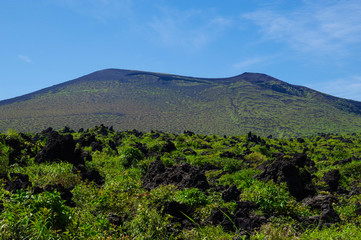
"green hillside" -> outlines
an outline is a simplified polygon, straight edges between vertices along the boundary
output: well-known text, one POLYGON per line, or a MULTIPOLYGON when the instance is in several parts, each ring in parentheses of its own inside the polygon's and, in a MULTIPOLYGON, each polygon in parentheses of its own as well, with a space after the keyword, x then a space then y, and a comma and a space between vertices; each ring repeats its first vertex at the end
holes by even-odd
POLYGON ((263 136, 273 135, 277 137, 314 134, 319 132, 348 133, 361 131, 361 103, 334 97, 303 87, 291 85, 266 75, 254 73, 245 73, 234 77, 218 79, 197 78, 147 72, 111 69, 100 71, 20 97, 0 102, 0 131, 4 132, 9 129, 28 132, 35 132, 50 126, 57 129, 67 125, 74 129, 89 128, 101 124, 112 126, 118 130, 136 129, 141 131, 160 130, 175 133, 179 133, 186 129, 200 134, 239 135, 251 131, 263 136))

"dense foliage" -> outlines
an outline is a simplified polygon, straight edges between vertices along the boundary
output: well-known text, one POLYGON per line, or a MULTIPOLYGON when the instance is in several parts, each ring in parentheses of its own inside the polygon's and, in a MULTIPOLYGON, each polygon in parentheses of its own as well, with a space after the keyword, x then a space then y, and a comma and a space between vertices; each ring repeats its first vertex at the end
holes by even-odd
POLYGON ((195 78, 171 75, 113 69, 95 72, 84 77, 17 98, 0 102, 0 132, 4 132, 9 128, 24 132, 38 132, 50 126, 57 129, 67 125, 73 129, 88 128, 101 124, 113 125, 116 130, 122 131, 134 128, 141 131, 150 131, 155 129, 173 133, 180 133, 185 129, 199 134, 236 135, 243 135, 251 131, 265 137, 271 135, 280 138, 294 136, 314 135, 320 132, 335 133, 360 133, 361 125, 361 103, 354 101, 334 97, 303 87, 291 85, 266 75, 253 73, 247 73, 230 78, 214 79, 195 78))
POLYGON ((361 239, 361 233, 361 136, 357 134, 345 135, 321 134, 306 138, 283 139, 265 138, 252 134, 237 136, 200 135, 188 131, 181 134, 172 134, 158 131, 140 132, 136 130, 119 132, 101 125, 92 129, 75 131, 66 127, 57 131, 48 129, 36 134, 21 133, 10 131, 0 135, 0 239, 7 239, 361 239))

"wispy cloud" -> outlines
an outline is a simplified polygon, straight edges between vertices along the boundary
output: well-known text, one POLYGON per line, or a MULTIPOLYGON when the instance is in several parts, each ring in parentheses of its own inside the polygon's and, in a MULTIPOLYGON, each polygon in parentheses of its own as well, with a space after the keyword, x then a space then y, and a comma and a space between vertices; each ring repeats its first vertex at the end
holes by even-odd
POLYGON ((261 56, 259 57, 253 57, 245 59, 234 64, 233 63, 233 68, 237 70, 243 70, 247 69, 248 72, 249 68, 259 65, 262 65, 270 61, 270 60, 275 57, 267 56, 261 56))
POLYGON ((24 56, 26 55, 19 54, 18 57, 21 61, 23 61, 27 63, 32 63, 33 62, 31 58, 28 56, 24 56))
POLYGON ((220 33, 228 28, 232 25, 232 19, 221 16, 215 16, 206 12, 206 10, 196 10, 192 9, 183 11, 172 8, 162 7, 158 15, 154 16, 148 25, 153 32, 152 36, 157 36, 161 42, 169 46, 183 47, 189 50, 198 50, 215 40, 220 33))
POLYGON ((331 1, 326 5, 324 0, 321 5, 317 2, 309 1, 304 1, 304 5, 296 10, 285 12, 263 9, 242 15, 246 19, 250 20, 260 27, 260 30, 265 39, 277 41, 286 44, 295 50, 305 52, 309 52, 322 55, 337 55, 342 56, 352 54, 352 47, 361 43, 361 2, 358 0, 351 0, 347 1, 331 1))
POLYGON ((342 79, 338 79, 334 81, 331 81, 315 84, 308 86, 322 92, 339 97, 350 99, 354 100, 361 101, 361 76, 353 76, 346 78, 342 79))

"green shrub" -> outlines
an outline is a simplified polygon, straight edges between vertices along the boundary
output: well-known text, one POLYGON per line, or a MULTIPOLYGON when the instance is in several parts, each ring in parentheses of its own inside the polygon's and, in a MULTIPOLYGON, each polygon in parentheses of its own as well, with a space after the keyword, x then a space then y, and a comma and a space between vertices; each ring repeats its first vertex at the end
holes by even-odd
POLYGON ((63 162, 56 162, 54 163, 45 163, 37 165, 33 164, 33 165, 27 167, 26 170, 21 168, 18 171, 25 174, 28 174, 31 182, 36 186, 44 187, 49 184, 61 184, 66 187, 74 186, 82 180, 78 174, 73 173, 73 165, 69 163, 63 162))
POLYGON ((248 188, 252 185, 253 185, 256 180, 252 177, 255 175, 259 173, 261 171, 249 168, 248 170, 247 168, 238 171, 231 174, 226 174, 222 176, 218 179, 218 183, 225 186, 228 185, 235 185, 239 188, 243 189, 244 188, 248 188))
POLYGON ((181 191, 179 191, 176 195, 176 201, 192 206, 197 207, 207 204, 208 202, 207 196, 201 191, 197 188, 188 188, 190 189, 185 189, 181 191))
POLYGON ((264 182, 260 181, 256 181, 248 188, 244 189, 241 195, 242 199, 255 202, 259 205, 261 210, 268 213, 276 212, 281 213, 286 213, 288 209, 288 203, 293 201, 291 196, 287 190, 286 184, 281 184, 281 186, 276 185, 273 181, 264 182))
POLYGON ((320 239, 341 240, 348 240, 361 239, 361 229, 360 225, 357 225, 353 223, 348 223, 344 225, 342 225, 336 224, 330 227, 318 228, 312 229, 308 229, 303 233, 301 234, 300 239, 320 239))
POLYGON ((253 164, 251 165, 258 165, 262 163, 267 160, 267 157, 261 153, 257 152, 252 152, 254 153, 251 153, 245 156, 245 159, 249 162, 253 164))
POLYGON ((144 158, 143 154, 142 153, 138 148, 132 147, 125 147, 124 149, 123 147, 120 157, 120 161, 124 168, 128 168, 136 166, 137 163, 144 158))
POLYGON ((60 230, 65 230, 66 228, 72 221, 73 212, 71 208, 65 205, 58 192, 44 192, 36 195, 32 195, 29 193, 22 190, 15 194, 11 195, 9 199, 3 203, 4 207, 4 210, 1 215, 1 221, 0 236, 6 237, 2 239, 54 239, 54 235, 60 230))
POLYGON ((231 158, 233 159, 226 159, 225 162, 223 169, 224 171, 228 171, 233 172, 239 170, 242 166, 243 161, 241 160, 235 159, 231 158))

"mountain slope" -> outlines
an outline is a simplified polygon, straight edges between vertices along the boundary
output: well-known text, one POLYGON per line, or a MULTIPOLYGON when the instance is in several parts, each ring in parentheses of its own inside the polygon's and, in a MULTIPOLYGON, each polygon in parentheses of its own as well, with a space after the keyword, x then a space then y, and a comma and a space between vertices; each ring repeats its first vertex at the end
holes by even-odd
POLYGON ((74 129, 83 128, 88 128, 101 124, 110 125, 119 130, 137 129, 142 131, 159 130, 174 132, 180 132, 188 130, 203 134, 234 135, 243 134, 251 131, 263 135, 288 136, 313 134, 319 132, 332 132, 337 133, 360 132, 361 126, 361 103, 326 95, 308 88, 289 84, 264 74, 252 73, 245 73, 234 77, 217 79, 197 78, 158 73, 113 69, 106 69, 60 84, 29 94, 0 102, 0 131, 5 131, 10 128, 20 131, 38 131, 50 126, 54 128, 60 128, 66 125, 74 129))

